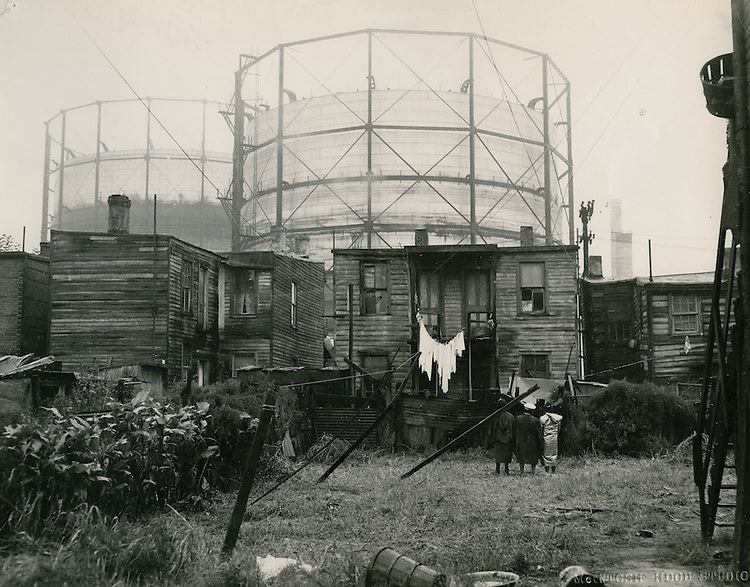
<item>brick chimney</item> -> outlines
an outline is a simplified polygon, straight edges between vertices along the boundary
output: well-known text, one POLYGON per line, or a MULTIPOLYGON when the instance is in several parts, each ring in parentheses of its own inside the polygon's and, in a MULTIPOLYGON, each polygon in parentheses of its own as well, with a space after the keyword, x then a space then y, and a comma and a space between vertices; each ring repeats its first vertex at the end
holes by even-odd
POLYGON ((520 243, 522 247, 530 247, 534 246, 534 240, 533 227, 529 226, 520 226, 520 243))
POLYGON ((129 234, 129 209, 131 205, 129 198, 124 195, 115 194, 108 197, 109 215, 108 234, 129 234))
POLYGON ((427 229, 415 229, 414 234, 414 240, 415 246, 428 246, 429 242, 429 238, 427 229))

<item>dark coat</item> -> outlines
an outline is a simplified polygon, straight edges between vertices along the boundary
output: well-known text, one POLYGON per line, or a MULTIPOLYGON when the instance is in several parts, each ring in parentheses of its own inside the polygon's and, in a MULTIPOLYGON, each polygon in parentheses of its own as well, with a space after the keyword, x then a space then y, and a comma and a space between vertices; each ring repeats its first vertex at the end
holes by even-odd
POLYGON ((512 459, 512 454, 515 437, 515 417, 509 412, 505 411, 500 413, 495 420, 492 433, 494 443, 495 461, 498 463, 509 463, 512 459))
POLYGON ((543 453, 544 444, 542 426, 539 419, 528 413, 524 413, 516 417, 516 441, 515 450, 516 458, 519 464, 530 464, 534 465, 538 463, 543 453))

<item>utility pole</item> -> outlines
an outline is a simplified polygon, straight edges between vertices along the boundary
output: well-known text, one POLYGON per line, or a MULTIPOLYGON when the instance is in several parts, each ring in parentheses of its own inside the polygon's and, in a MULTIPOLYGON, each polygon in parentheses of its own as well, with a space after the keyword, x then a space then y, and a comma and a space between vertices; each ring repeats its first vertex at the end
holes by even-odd
POLYGON ((593 242, 595 235, 590 233, 588 229, 588 224, 593 215, 594 207, 594 201, 591 200, 585 203, 582 201, 579 213, 582 223, 582 235, 579 235, 578 242, 583 244, 583 268, 582 277, 587 277, 589 274, 589 245, 593 242))

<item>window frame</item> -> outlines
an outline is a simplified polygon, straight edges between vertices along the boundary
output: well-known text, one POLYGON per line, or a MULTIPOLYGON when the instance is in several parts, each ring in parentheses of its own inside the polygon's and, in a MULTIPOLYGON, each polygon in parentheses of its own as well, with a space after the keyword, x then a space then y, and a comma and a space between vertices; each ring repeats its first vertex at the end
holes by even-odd
POLYGON ((519 354, 519 376, 523 378, 543 379, 547 379, 551 378, 551 372, 550 353, 546 352, 523 352, 519 354), (526 375, 524 368, 524 359, 532 357, 536 359, 544 357, 546 372, 542 375, 538 374, 526 375))
POLYGON ((536 260, 534 261, 517 261, 517 309, 519 315, 524 316, 549 315, 549 301, 547 277, 546 260, 536 260), (542 287, 535 286, 524 287, 522 279, 522 265, 540 265, 542 268, 542 287), (541 290, 542 296, 542 308, 537 310, 533 310, 534 298, 534 290, 541 290), (532 300, 531 298, 532 310, 524 310, 524 290, 531 290, 532 300))
POLYGON ((231 358, 231 366, 232 378, 235 379, 237 378, 237 357, 246 357, 251 358, 254 367, 258 365, 258 353, 255 351, 244 351, 240 352, 232 353, 231 358))
POLYGON ((193 299, 193 284, 195 276, 195 264, 192 260, 182 259, 180 275, 181 301, 181 312, 192 315, 194 306, 193 299))
POLYGON ((232 276, 231 310, 232 316, 239 317, 249 317, 258 315, 259 301, 259 290, 258 277, 259 273, 256 269, 250 268, 238 268, 233 271, 232 276), (241 312, 242 304, 240 301, 247 291, 247 286, 252 280, 253 286, 253 302, 251 311, 241 312))
POLYGON ((492 298, 492 271, 488 268, 474 268, 464 270, 462 274, 465 324, 466 331, 471 338, 491 336, 490 320, 493 315, 492 298), (475 291, 479 292, 482 288, 486 297, 485 304, 480 300, 476 303, 469 299, 469 283, 476 278, 475 291), (480 283, 483 276, 485 283, 480 283))
POLYGON ((297 329, 298 327, 298 311, 297 298, 298 290, 297 283, 292 279, 290 287, 290 324, 292 328, 297 329))
POLYGON ((444 312, 443 307, 444 302, 443 281, 442 271, 436 270, 433 268, 418 269, 417 279, 417 295, 418 309, 422 316, 425 326, 432 336, 439 338, 442 334, 444 312), (425 304, 423 293, 427 293, 430 299, 428 304, 425 304), (423 278, 427 287, 423 288, 423 278))
POLYGON ((702 324, 701 295, 693 293, 670 293, 668 302, 669 312, 669 321, 670 335, 675 336, 679 336, 698 335, 702 334, 702 324), (695 316, 695 328, 690 330, 677 330, 675 322, 676 317, 695 316), (691 298, 695 305, 695 311, 675 311, 675 301, 679 298, 691 298))
POLYGON ((634 338, 634 330, 632 310, 623 300, 613 301, 605 301, 605 312, 606 340, 611 343, 617 343, 628 342, 634 338), (622 325, 623 336, 618 336, 618 331, 622 325), (613 337, 612 333, 613 329, 615 333, 613 337))
POLYGON ((199 326, 204 330, 208 329, 209 319, 208 321, 209 307, 209 285, 210 279, 209 266, 201 264, 198 270, 198 286, 197 309, 197 318, 199 326))
POLYGON ((390 314, 390 293, 391 285, 390 262, 386 260, 366 260, 364 259, 360 261, 360 315, 365 316, 381 316, 390 314), (368 311, 367 306, 368 293, 373 293, 376 297, 378 292, 383 292, 384 303, 385 307, 383 311, 377 311, 377 296, 375 300, 375 309, 372 311, 368 311), (368 267, 374 267, 374 282, 373 287, 366 287, 366 271, 368 267), (385 268, 385 287, 377 287, 377 268, 385 268))

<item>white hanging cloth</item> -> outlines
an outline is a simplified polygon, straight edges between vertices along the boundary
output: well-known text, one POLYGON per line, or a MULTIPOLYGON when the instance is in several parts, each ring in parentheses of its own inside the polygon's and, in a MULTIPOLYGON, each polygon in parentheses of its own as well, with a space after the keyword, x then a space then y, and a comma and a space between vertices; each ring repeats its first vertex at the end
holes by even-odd
POLYGON ((450 377, 456 370, 456 358, 462 356, 465 346, 463 329, 447 343, 442 343, 433 339, 425 327, 421 316, 418 316, 419 330, 419 367, 431 381, 433 363, 437 364, 437 372, 438 386, 443 393, 447 393, 450 377))

